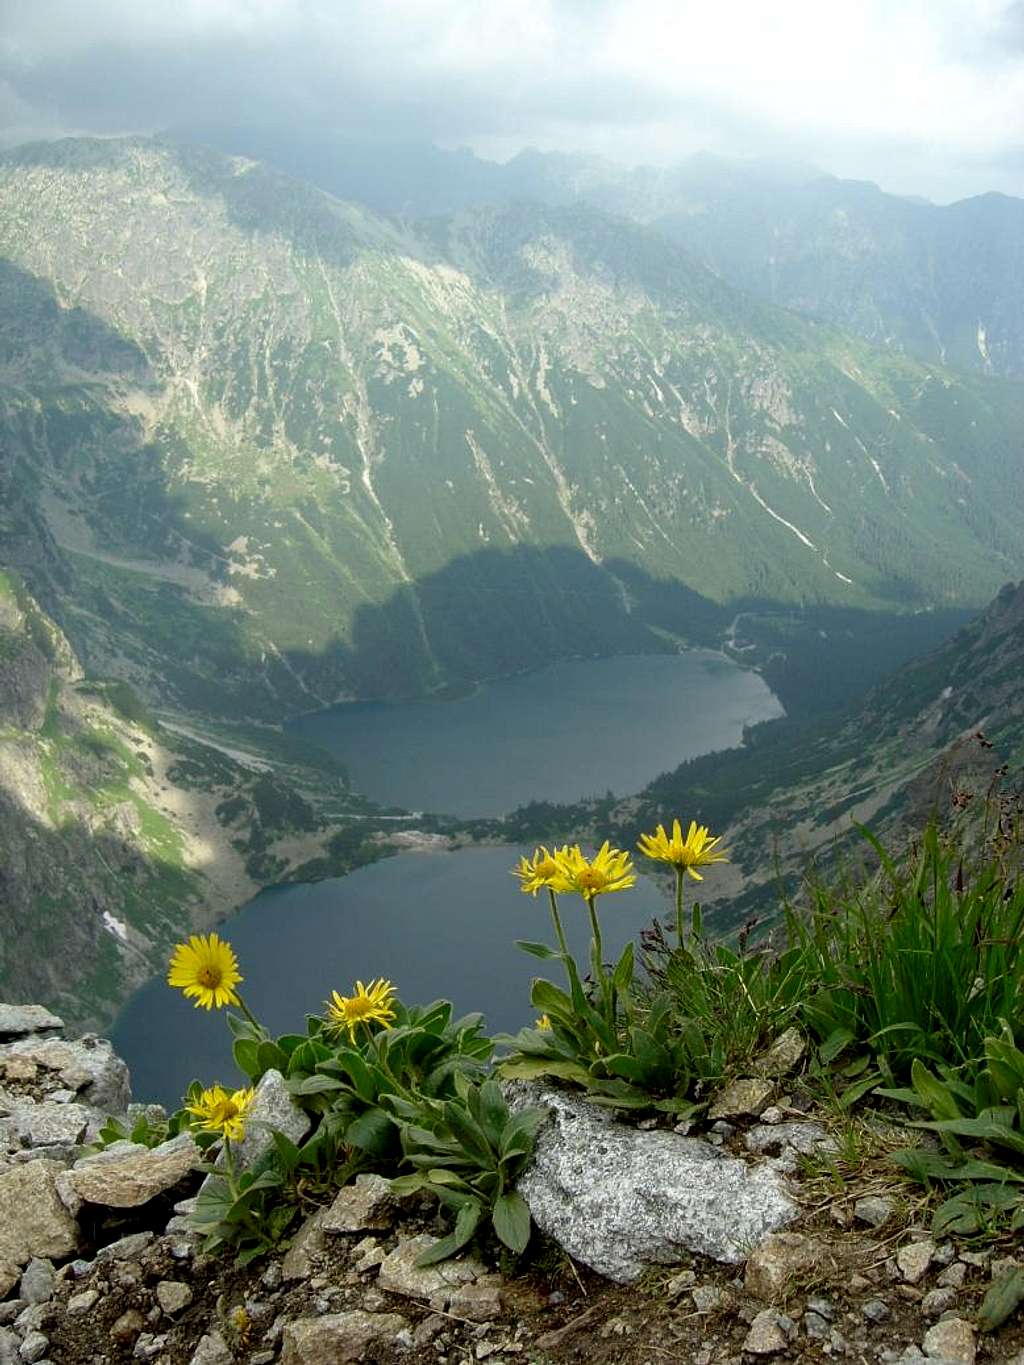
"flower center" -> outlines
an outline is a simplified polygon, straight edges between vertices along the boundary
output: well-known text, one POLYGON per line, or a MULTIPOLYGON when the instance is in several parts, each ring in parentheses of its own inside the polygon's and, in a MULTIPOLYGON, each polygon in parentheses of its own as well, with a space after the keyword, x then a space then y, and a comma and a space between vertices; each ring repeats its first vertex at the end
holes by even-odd
POLYGON ((197 982, 202 986, 209 989, 214 989, 221 984, 223 973, 217 965, 208 964, 199 968, 196 974, 197 982))
POLYGON ((597 868, 589 867, 580 871, 578 875, 578 884, 583 893, 593 893, 603 890, 607 883, 607 876, 597 868))
POLYGON ((535 864, 534 871, 535 876, 543 879, 547 879, 553 876, 557 871, 557 865, 553 859, 548 858, 541 860, 535 864))
POLYGON ((359 1020, 374 1012, 374 1003, 367 997, 355 997, 347 1000, 345 1012, 349 1018, 359 1020))

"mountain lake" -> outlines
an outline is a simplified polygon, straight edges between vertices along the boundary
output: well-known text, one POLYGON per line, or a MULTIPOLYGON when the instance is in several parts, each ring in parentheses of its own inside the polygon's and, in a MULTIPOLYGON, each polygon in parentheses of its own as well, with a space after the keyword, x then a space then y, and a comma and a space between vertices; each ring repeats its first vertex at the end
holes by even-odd
MULTIPOLYGON (((739 744, 744 726, 782 715, 782 707, 759 675, 708 651, 564 662, 540 671, 482 685, 469 697, 453 701, 344 705, 300 719, 293 729, 344 759, 356 789, 381 802, 466 816, 501 814, 532 798, 569 801, 608 790, 625 795, 688 758, 739 744)), ((247 1004, 273 1034, 304 1029, 304 1014, 318 1012, 333 988, 348 994, 355 979, 389 978, 409 1003, 449 997, 460 1012, 483 1010, 490 1030, 513 1030, 532 1019, 528 984, 539 973, 558 979, 558 963, 543 964, 514 947, 517 938, 553 941, 545 900, 523 896, 509 870, 525 849, 503 846, 404 852, 338 879, 267 889, 222 927, 239 957, 247 1004)), ((233 1083, 230 1037, 224 1018, 191 1005, 159 976, 139 989, 117 1019, 111 1038, 131 1068, 133 1095, 176 1107, 189 1081, 233 1083)), ((642 875, 631 892, 607 898, 601 918, 609 958, 670 906, 655 883, 642 875)), ((572 949, 585 962, 589 939, 585 909, 579 898, 565 898, 564 917, 572 949)))

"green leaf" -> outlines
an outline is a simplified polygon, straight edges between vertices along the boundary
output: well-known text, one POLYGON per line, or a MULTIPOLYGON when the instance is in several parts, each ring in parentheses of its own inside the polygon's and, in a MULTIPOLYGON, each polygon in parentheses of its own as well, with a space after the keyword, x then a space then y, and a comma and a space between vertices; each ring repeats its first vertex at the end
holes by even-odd
POLYGON ((232 1049, 234 1061, 239 1070, 246 1076, 253 1080, 257 1079, 261 1074, 258 1060, 260 1044, 256 1040, 245 1037, 235 1038, 232 1049))
POLYGON ((377 1156, 384 1156, 396 1146, 397 1138, 397 1130, 393 1119, 382 1108, 372 1108, 361 1114, 348 1125, 345 1132, 345 1139, 348 1144, 377 1156))
POLYGON ((584 1086, 588 1085, 590 1078, 589 1071, 578 1062, 548 1058, 518 1056, 501 1062, 498 1069, 501 1076, 510 1079, 534 1079, 545 1076, 574 1081, 584 1086))
POLYGON ((349 1088, 344 1081, 337 1078, 321 1074, 308 1075, 302 1080, 289 1082, 289 1089, 293 1095, 301 1096, 331 1093, 349 1088))
POLYGON ((977 1325, 980 1332, 991 1332, 1003 1324, 1017 1309, 1024 1298, 1024 1271, 1017 1269, 1003 1276, 991 1286, 986 1294, 978 1314, 977 1325))
POLYGON ((514 945, 532 956, 544 960, 559 959, 561 954, 542 943, 532 941, 516 940, 514 945))
POLYGON ((571 1021, 577 1013, 569 996, 551 983, 541 978, 533 980, 531 991, 531 1002, 535 1008, 552 1017, 571 1021))
POLYGON ((930 1072, 920 1059, 915 1057, 911 1069, 911 1079, 913 1087, 934 1117, 940 1120, 949 1120, 961 1118, 961 1112, 948 1088, 930 1072))
POLYGON ((628 989, 633 980, 634 968, 634 948, 633 941, 628 941, 613 971, 612 980, 613 985, 617 991, 624 991, 628 989))
POLYGON ((271 1130, 271 1135, 276 1152, 285 1172, 289 1174, 297 1168, 300 1162, 301 1156, 298 1146, 285 1134, 277 1130, 271 1130))
POLYGON ((495 1201, 492 1216, 493 1225, 500 1240, 514 1252, 519 1255, 524 1251, 529 1241, 531 1228, 531 1218, 529 1208, 522 1196, 515 1192, 500 1195, 495 1201))
POLYGON ((854 1035, 849 1029, 840 1027, 832 1032, 819 1047, 818 1054, 822 1063, 828 1066, 853 1041, 854 1035))
POLYGON ((261 1075, 269 1070, 274 1069, 284 1073, 287 1067, 289 1059, 288 1054, 274 1042, 265 1039, 258 1044, 257 1054, 258 1072, 261 1075))

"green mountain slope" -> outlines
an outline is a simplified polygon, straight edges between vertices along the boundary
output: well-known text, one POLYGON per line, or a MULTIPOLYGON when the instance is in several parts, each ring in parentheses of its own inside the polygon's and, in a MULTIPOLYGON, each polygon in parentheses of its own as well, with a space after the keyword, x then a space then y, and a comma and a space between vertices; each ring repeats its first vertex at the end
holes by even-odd
POLYGON ((679 243, 732 284, 778 304, 842 327, 880 346, 958 368, 1021 377, 1024 370, 1024 200, 988 193, 944 207, 885 193, 872 183, 839 180, 808 167, 752 161, 734 162, 700 153, 673 167, 625 167, 591 156, 525 151, 504 165, 423 144, 361 143, 318 132, 209 125, 182 132, 187 138, 266 160, 341 197, 363 202, 380 212, 408 216, 456 211, 480 204, 524 198, 551 205, 582 203, 655 227, 679 243))
POLYGON ((573 654, 662 647, 669 638, 715 639, 739 606, 758 601, 888 610, 978 603, 1024 566, 1024 492, 1019 479, 1024 392, 1013 384, 918 365, 747 298, 654 234, 581 207, 484 209, 404 228, 248 162, 146 140, 63 142, 13 151, 0 161, 0 483, 8 526, 4 551, 58 618, 90 671, 120 676, 187 707, 271 716, 349 696, 412 693, 573 654))

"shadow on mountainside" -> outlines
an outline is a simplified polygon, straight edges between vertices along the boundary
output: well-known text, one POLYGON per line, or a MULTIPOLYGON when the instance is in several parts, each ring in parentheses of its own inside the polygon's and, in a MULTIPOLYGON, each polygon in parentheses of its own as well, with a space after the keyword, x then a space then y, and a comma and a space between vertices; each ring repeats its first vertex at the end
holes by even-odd
POLYGON ((480 549, 356 609, 350 621, 340 615, 331 640, 321 649, 280 653, 263 645, 260 618, 216 600, 231 583, 221 540, 201 528, 170 480, 193 461, 193 453, 177 433, 147 428, 125 396, 157 393, 160 383, 142 350, 86 310, 61 308, 51 287, 9 263, 0 263, 0 317, 17 317, 18 327, 4 329, 0 355, 9 382, 0 420, 0 526, 5 531, 0 558, 15 567, 66 631, 88 671, 120 674, 141 685, 154 703, 273 722, 339 696, 379 699, 435 694, 566 658, 674 650, 689 644, 719 648, 733 626, 738 660, 761 668, 790 711, 820 711, 841 704, 907 658, 930 648, 962 622, 966 612, 888 614, 751 599, 719 605, 678 581, 657 578, 624 559, 595 563, 575 544, 480 549), (55 543, 39 507, 44 498, 57 508, 62 547, 55 543))
POLYGON ((131 681, 151 674, 162 681, 148 690, 154 701, 216 712, 230 707, 245 693, 249 710, 270 721, 303 701, 303 691, 280 660, 258 660, 241 610, 216 604, 216 590, 229 582, 222 544, 189 518, 185 498, 170 486, 170 473, 188 463, 192 454, 177 435, 157 429, 150 435, 125 398, 133 394, 141 404, 161 387, 141 349, 87 310, 61 307, 50 286, 7 261, 0 261, 0 319, 17 317, 18 327, 0 327, 0 355, 5 381, 0 418, 0 562, 19 571, 31 592, 63 628, 88 671, 110 672, 114 662, 131 681), (42 506, 44 500, 59 514, 58 538, 42 506), (196 596, 195 584, 206 585, 206 601, 196 596))

